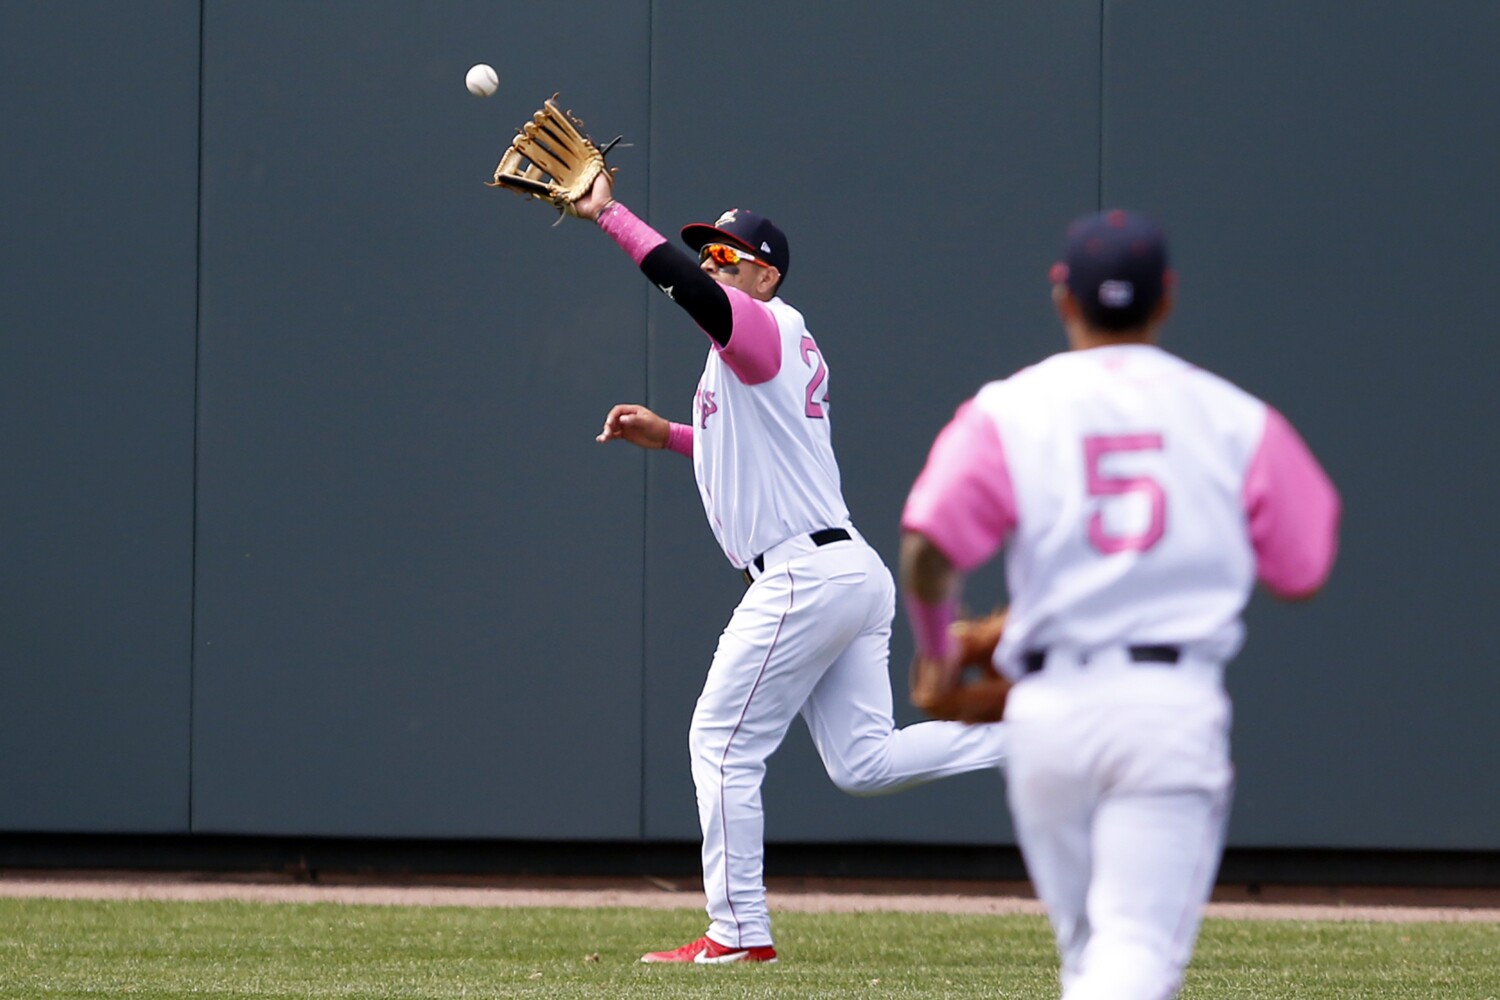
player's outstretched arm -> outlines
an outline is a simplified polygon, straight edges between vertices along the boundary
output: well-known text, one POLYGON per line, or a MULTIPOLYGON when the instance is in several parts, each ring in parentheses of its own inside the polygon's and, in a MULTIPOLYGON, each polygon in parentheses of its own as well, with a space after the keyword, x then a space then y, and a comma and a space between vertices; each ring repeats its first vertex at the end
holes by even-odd
MULTIPOLYGON (((668 243, 666 239, 637 217, 622 203, 614 201, 610 184, 601 176, 595 180, 593 189, 572 206, 581 217, 594 220, 631 258, 650 281, 690 315, 703 331, 721 347, 727 346, 735 333, 737 308, 727 289, 702 269, 693 257, 668 243)), ((761 319, 768 330, 775 332, 775 320, 766 312, 761 319)), ((745 296, 737 309, 744 314, 752 300, 745 296)))
POLYGON ((614 440, 624 440, 643 448, 662 449, 667 446, 671 423, 640 404, 617 404, 609 411, 600 434, 596 436, 596 441, 604 443, 614 440))

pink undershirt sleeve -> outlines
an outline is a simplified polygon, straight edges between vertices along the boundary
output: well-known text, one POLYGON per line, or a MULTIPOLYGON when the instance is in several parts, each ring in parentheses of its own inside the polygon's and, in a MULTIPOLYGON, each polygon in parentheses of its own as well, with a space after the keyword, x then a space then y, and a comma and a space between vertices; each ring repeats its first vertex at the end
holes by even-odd
POLYGON ((731 303, 732 317, 731 335, 727 346, 715 348, 731 371, 746 385, 755 385, 768 381, 776 375, 781 365, 781 344, 780 329, 769 307, 740 290, 726 286, 725 290, 731 303))
POLYGON ((1336 557, 1342 504, 1334 485, 1290 423, 1276 410, 1267 406, 1266 424, 1260 444, 1247 474, 1243 496, 1260 581, 1274 594, 1291 600, 1312 595, 1325 583, 1336 557))
POLYGON ((638 267, 650 251, 666 242, 665 238, 636 216, 624 205, 616 201, 609 204, 598 215, 597 224, 629 255, 638 267))
POLYGON ((953 643, 950 628, 956 616, 956 600, 949 599, 935 605, 928 605, 909 593, 904 596, 904 602, 915 640, 917 653, 925 658, 945 661, 953 654, 953 643))
POLYGON ((669 426, 669 432, 666 445, 667 449, 692 459, 694 452, 694 432, 692 426, 673 422, 669 426))
POLYGON ((1016 524, 1016 503, 1002 442, 993 420, 970 401, 961 406, 950 423, 939 434, 906 502, 901 521, 903 529, 919 532, 932 542, 960 572, 968 572, 993 557, 1016 524))

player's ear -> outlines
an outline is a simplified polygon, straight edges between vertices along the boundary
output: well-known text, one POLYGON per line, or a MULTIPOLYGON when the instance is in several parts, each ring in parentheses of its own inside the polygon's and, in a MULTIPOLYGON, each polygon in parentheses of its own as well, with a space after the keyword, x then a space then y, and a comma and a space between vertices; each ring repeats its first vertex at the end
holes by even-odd
POLYGON ((1175 298, 1175 289, 1177 278, 1175 271, 1168 269, 1163 274, 1161 298, 1151 312, 1147 324, 1150 329, 1154 330, 1166 321, 1174 306, 1175 298))
POLYGON ((1163 288, 1160 300, 1153 309, 1149 321, 1149 326, 1154 329, 1164 323, 1173 309, 1175 298, 1176 273, 1168 269, 1163 276, 1163 288))
POLYGON ((1064 283, 1057 283, 1052 285, 1052 299, 1060 317, 1065 325, 1077 320, 1080 315, 1079 308, 1076 300, 1064 283))
POLYGON ((1158 326, 1166 321, 1172 310, 1174 303, 1174 297, 1169 287, 1163 294, 1161 299, 1153 310, 1150 322, 1151 327, 1158 326))
POLYGON ((774 265, 756 269, 758 273, 757 291, 763 295, 767 300, 774 296, 775 291, 781 279, 781 273, 774 265))

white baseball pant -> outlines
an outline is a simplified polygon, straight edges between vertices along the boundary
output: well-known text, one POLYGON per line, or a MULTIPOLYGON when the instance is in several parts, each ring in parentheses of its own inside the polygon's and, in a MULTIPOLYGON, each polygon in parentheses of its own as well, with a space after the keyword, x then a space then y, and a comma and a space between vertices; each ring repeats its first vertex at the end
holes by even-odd
POLYGON ((1132 663, 1123 647, 1079 656, 1061 650, 1049 653, 1044 670, 1019 682, 1007 702, 1010 745, 1007 779, 1012 816, 1030 877, 1051 921, 1060 951, 1063 1000, 1167 1000, 1179 990, 1221 857, 1232 785, 1229 751, 1230 704, 1222 686, 1222 666, 1188 658, 1177 664, 1132 663))
POLYGON ((763 821, 761 789, 767 759, 781 743, 794 717, 801 713, 830 777, 841 790, 856 794, 874 794, 949 775, 999 766, 1005 757, 1004 725, 976 726, 934 721, 895 730, 889 669, 889 645, 895 601, 895 583, 879 555, 858 537, 820 547, 801 535, 765 554, 765 569, 745 593, 722 635, 691 723, 690 748, 703 840, 703 877, 712 939, 734 948, 772 945, 763 878, 763 821))

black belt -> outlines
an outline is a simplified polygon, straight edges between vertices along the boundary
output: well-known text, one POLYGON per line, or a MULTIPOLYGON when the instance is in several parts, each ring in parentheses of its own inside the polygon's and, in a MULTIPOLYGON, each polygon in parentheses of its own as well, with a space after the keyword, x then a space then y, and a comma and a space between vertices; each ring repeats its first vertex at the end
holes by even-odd
MULTIPOLYGON (((812 532, 807 536, 816 546, 821 547, 835 542, 850 540, 852 536, 846 529, 838 528, 831 528, 812 532)), ((764 554, 760 554, 752 561, 758 573, 764 573, 764 554)), ((753 582, 754 578, 748 568, 742 571, 745 577, 747 585, 753 582)))
MULTIPOLYGON (((1174 665, 1180 661, 1182 654, 1181 647, 1173 645, 1133 645, 1127 647, 1128 658, 1134 663, 1152 663, 1174 665)), ((1048 652, 1046 648, 1027 651, 1022 655, 1022 661, 1026 674, 1040 672, 1044 666, 1048 652)), ((1088 658, 1086 653, 1080 662, 1087 663, 1088 658)))

